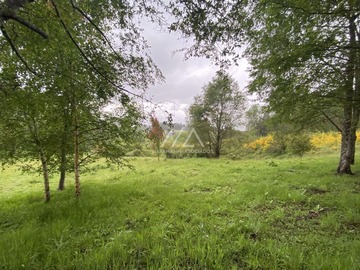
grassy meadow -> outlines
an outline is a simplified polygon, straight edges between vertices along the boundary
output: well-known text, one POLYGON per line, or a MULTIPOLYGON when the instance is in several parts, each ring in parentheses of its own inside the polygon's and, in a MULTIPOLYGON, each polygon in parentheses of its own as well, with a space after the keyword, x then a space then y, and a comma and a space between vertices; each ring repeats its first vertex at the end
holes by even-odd
POLYGON ((75 199, 71 175, 67 180, 67 189, 62 192, 56 192, 57 178, 51 179, 52 198, 50 203, 44 204, 43 199, 41 176, 21 173, 14 168, 1 172, 0 201, 0 269, 189 269, 360 269, 360 165, 354 166, 355 176, 335 176, 338 154, 328 154, 309 154, 302 158, 293 157, 232 160, 191 159, 163 160, 158 162, 156 158, 130 158, 129 163, 136 167, 135 171, 110 167, 82 177, 82 194, 79 199, 75 199))

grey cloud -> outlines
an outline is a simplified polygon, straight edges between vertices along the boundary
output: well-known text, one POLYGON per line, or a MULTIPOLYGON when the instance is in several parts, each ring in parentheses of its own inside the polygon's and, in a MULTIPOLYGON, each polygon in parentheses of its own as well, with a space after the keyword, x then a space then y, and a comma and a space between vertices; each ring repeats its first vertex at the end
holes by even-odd
MULTIPOLYGON (((185 122, 185 108, 192 102, 195 95, 201 93, 203 86, 210 81, 218 69, 210 60, 203 58, 193 58, 185 61, 183 52, 177 52, 174 56, 174 51, 184 48, 186 45, 184 41, 177 36, 179 35, 156 31, 145 25, 144 35, 151 47, 151 55, 154 61, 162 71, 166 79, 165 83, 151 86, 147 93, 155 103, 169 104, 167 106, 172 106, 172 113, 175 113, 175 121, 180 122, 185 122)), ((230 68, 229 72, 239 84, 241 89, 245 87, 248 79, 248 75, 246 71, 247 67, 247 63, 244 59, 239 66, 230 68)))

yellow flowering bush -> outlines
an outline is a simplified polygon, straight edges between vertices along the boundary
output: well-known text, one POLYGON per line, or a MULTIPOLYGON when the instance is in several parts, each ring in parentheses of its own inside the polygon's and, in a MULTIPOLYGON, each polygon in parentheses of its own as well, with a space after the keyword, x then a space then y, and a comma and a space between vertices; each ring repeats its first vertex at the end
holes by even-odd
POLYGON ((340 133, 332 132, 325 132, 327 133, 321 132, 323 133, 315 133, 311 135, 311 142, 316 148, 320 148, 331 147, 331 148, 340 146, 341 140, 341 135, 340 133))
POLYGON ((273 135, 267 135, 269 136, 261 137, 251 142, 244 145, 244 147, 255 151, 259 151, 257 150, 263 151, 267 150, 271 145, 273 142, 273 135))
MULTIPOLYGON (((318 133, 314 133, 310 135, 310 139, 311 145, 318 149, 321 148, 329 148, 335 150, 339 148, 341 143, 341 134, 338 132, 320 132, 318 133)), ((244 148, 251 150, 256 151, 262 152, 268 150, 274 143, 274 135, 267 135, 269 136, 259 138, 244 145, 244 148)), ((360 144, 360 130, 356 134, 358 139, 355 143, 360 144)))

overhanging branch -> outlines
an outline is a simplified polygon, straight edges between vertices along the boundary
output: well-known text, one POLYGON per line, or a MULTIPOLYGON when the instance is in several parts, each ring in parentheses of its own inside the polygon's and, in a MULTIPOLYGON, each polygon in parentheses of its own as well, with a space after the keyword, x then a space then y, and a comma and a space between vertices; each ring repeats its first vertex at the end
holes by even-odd
POLYGON ((16 15, 16 13, 19 9, 23 7, 28 3, 34 2, 37 0, 7 0, 0 4, 0 27, 4 26, 4 22, 11 19, 21 24, 29 29, 34 32, 38 34, 44 38, 48 38, 48 34, 36 26, 16 15))
POLYGON ((90 17, 89 15, 88 15, 82 10, 77 6, 75 4, 73 0, 70 0, 72 7, 88 20, 88 21, 100 34, 104 39, 109 46, 110 48, 120 61, 124 62, 124 60, 116 51, 113 47, 111 43, 107 37, 104 33, 99 27, 90 17))
MULTIPOLYGON (((118 85, 110 79, 96 67, 94 63, 90 60, 77 42, 73 36, 62 18, 59 10, 54 0, 50 0, 55 10, 56 16, 58 17, 61 24, 66 33, 70 39, 71 41, 78 50, 87 63, 93 68, 93 70, 112 86, 121 91, 131 95, 138 98, 144 99, 144 97, 140 95, 134 93, 118 85)), ((145 99, 145 101, 147 101, 152 102, 150 101, 145 99)))
POLYGON ((38 76, 36 73, 29 65, 22 56, 14 43, 9 35, 5 29, 4 25, 5 21, 11 19, 21 24, 44 38, 48 38, 48 34, 43 31, 34 25, 27 21, 21 18, 16 15, 17 10, 18 10, 28 3, 34 2, 37 0, 15 0, 17 1, 10 0, 6 0, 0 4, 0 29, 5 39, 9 44, 12 50, 15 54, 30 72, 35 75, 38 76))
POLYGON ((320 111, 331 124, 341 133, 342 131, 342 129, 328 116, 325 112, 321 110, 322 111, 320 111))
POLYGON ((23 19, 22 18, 15 15, 10 18, 16 21, 29 29, 43 37, 45 39, 49 38, 48 37, 48 34, 34 25, 23 19))
POLYGON ((37 76, 37 74, 29 65, 21 55, 16 46, 13 42, 10 37, 6 31, 3 26, 0 27, 1 31, 1 32, 9 44, 11 48, 20 60, 31 73, 37 76))

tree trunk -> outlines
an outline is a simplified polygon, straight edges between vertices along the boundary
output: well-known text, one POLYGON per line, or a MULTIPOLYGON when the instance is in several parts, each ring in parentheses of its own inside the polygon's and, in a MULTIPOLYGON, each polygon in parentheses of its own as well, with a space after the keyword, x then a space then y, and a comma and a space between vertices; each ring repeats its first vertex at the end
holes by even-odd
POLYGON ((350 128, 345 128, 345 124, 342 132, 341 149, 340 160, 339 165, 337 171, 338 174, 352 174, 351 167, 351 165, 353 165, 355 161, 355 155, 356 133, 356 129, 350 128))
POLYGON ((356 32, 355 17, 350 15, 349 20, 349 31, 350 43, 349 56, 346 73, 347 79, 344 88, 345 97, 344 106, 344 117, 342 129, 341 151, 339 165, 337 171, 338 174, 352 174, 351 170, 351 166, 355 161, 355 152, 356 132, 359 119, 359 100, 358 102, 360 88, 359 90, 358 72, 356 68, 359 64, 357 59, 356 44, 356 32))
POLYGON ((351 110, 345 110, 345 120, 344 120, 342 132, 341 136, 341 148, 340 159, 337 171, 338 174, 352 174, 351 169, 351 165, 354 160, 354 157, 353 159, 355 149, 356 148, 352 147, 353 143, 352 141, 353 137, 351 133, 351 110))
POLYGON ((45 202, 49 202, 51 197, 50 194, 50 189, 48 172, 47 161, 44 153, 43 150, 40 150, 40 158, 42 165, 43 174, 44 182, 44 196, 45 202))
POLYGON ((47 159, 42 146, 40 137, 39 136, 38 130, 36 122, 34 118, 31 118, 31 123, 28 124, 28 128, 31 135, 32 134, 39 156, 42 166, 43 177, 44 181, 44 198, 45 202, 49 202, 51 197, 50 192, 49 175, 48 170, 47 159))
MULTIPOLYGON (((68 128, 66 123, 65 122, 63 133, 61 145, 60 166, 60 176, 58 188, 58 191, 61 191, 65 189, 65 181, 67 162, 67 138, 67 134, 68 128)), ((66 121, 66 119, 63 120, 66 121)))
POLYGON ((75 111, 74 118, 74 162, 75 182, 75 196, 78 197, 80 196, 80 167, 79 148, 79 135, 80 137, 79 130, 78 119, 75 111))
POLYGON ((215 140, 214 155, 215 158, 219 158, 221 153, 221 145, 222 141, 221 132, 220 126, 217 131, 217 132, 215 140))
POLYGON ((220 156, 220 145, 217 143, 214 150, 214 156, 215 158, 219 158, 220 156))
POLYGON ((66 149, 62 148, 65 146, 63 144, 62 146, 61 152, 60 167, 60 176, 58 188, 58 191, 62 191, 65 189, 65 185, 66 167, 67 160, 66 155, 66 149))

